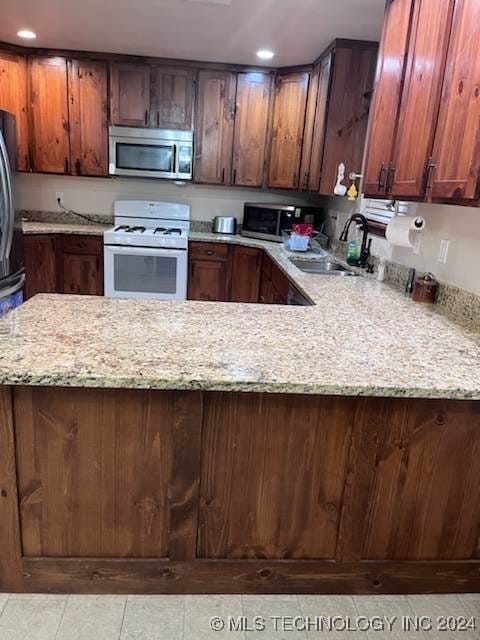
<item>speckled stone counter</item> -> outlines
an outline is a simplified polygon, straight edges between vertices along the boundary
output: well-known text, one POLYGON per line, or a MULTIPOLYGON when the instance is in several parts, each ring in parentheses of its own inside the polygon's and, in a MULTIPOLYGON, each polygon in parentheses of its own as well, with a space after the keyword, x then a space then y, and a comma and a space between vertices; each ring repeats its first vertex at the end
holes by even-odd
POLYGON ((264 248, 315 306, 308 307, 226 303, 140 301, 59 295, 38 295, 0 322, 0 383, 57 386, 224 390, 318 394, 480 399, 480 335, 450 320, 435 309, 412 303, 390 287, 363 277, 339 278, 303 273, 292 264, 281 245, 243 238, 193 232, 192 240, 241 243, 264 248))
POLYGON ((42 234, 70 234, 93 235, 97 235, 101 236, 104 232, 112 226, 111 224, 76 224, 61 222, 34 222, 23 222, 23 232, 25 235, 42 234))

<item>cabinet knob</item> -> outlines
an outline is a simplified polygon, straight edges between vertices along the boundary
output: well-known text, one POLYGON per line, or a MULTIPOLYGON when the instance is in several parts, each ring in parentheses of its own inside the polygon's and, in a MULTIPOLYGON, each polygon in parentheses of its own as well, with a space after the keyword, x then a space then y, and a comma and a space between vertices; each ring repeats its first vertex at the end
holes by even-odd
POLYGON ((214 251, 212 250, 207 250, 206 249, 205 254, 210 256, 213 255, 214 255, 214 251))

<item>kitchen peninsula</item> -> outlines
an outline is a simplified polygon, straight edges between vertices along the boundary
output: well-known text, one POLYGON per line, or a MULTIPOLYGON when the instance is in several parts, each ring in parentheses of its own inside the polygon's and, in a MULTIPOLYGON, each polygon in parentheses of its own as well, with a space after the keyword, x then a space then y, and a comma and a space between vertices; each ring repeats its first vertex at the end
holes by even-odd
POLYGON ((3 526, 0 553, 0 587, 1 591, 113 593, 358 593, 457 592, 480 591, 480 344, 478 334, 432 309, 416 306, 389 287, 366 278, 330 278, 304 274, 294 267, 276 244, 266 251, 314 305, 310 307, 202 302, 161 302, 60 295, 38 295, 0 323, 0 520, 3 526))

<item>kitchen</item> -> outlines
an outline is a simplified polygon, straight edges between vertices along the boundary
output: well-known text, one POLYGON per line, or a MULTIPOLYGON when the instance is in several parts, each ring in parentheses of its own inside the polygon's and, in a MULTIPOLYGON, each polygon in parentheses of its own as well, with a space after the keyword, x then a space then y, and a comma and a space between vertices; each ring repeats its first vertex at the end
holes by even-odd
POLYGON ((9 0, 0 30, 0 103, 2 140, 1 267, 4 318, 0 321, 0 511, 4 542, 0 556, 0 629, 5 637, 32 637, 21 616, 47 624, 42 606, 53 607, 51 638, 95 637, 95 610, 114 607, 111 637, 171 637, 165 622, 171 613, 182 636, 217 633, 211 617, 329 614, 371 616, 383 612, 430 617, 436 624, 412 637, 440 634, 445 616, 447 637, 477 637, 480 610, 480 373, 478 243, 480 6, 472 0, 344 0, 327 9, 307 0, 299 12, 289 1, 250 3, 251 15, 238 2, 197 0, 163 1, 134 17, 123 4, 110 31, 101 33, 76 12, 80 29, 72 35, 67 12, 48 24, 27 0, 28 18, 9 0), (152 37, 160 11, 164 41, 152 37), (237 24, 241 38, 226 32, 226 25, 237 24))

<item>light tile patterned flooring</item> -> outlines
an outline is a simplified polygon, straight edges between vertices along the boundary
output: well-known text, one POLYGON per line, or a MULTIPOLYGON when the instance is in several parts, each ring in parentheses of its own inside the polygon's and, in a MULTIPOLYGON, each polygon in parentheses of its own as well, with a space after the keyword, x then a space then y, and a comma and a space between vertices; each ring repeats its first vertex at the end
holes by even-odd
POLYGON ((371 639, 465 640, 480 639, 480 594, 435 596, 375 596, 369 597, 327 596, 142 596, 16 595, 0 594, 0 640, 192 640, 217 639, 244 640, 251 637, 260 640, 310 640, 358 638, 371 639), (438 618, 450 616, 453 624, 464 619, 476 618, 476 630, 428 630, 415 632, 402 629, 402 619, 406 616, 424 616, 424 626, 431 620, 434 628, 438 618), (211 620, 216 615, 228 625, 229 617, 235 621, 242 615, 251 629, 255 615, 261 626, 264 620, 265 630, 211 630, 211 620), (289 630, 291 625, 305 626, 305 620, 314 625, 320 615, 324 620, 336 616, 333 630, 289 630), (382 615, 392 620, 392 630, 355 630, 355 625, 367 625, 382 615), (353 630, 340 630, 348 621, 353 630))

